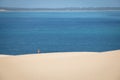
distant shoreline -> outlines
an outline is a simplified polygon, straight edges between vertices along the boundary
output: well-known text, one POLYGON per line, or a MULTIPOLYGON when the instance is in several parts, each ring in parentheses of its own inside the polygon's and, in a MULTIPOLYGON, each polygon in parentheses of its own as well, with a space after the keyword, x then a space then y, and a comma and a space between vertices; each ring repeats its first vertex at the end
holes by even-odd
POLYGON ((20 11, 23 12, 23 11, 26 12, 81 12, 85 11, 83 12, 88 11, 119 11, 120 9, 120 7, 68 7, 54 8, 26 8, 12 7, 0 7, 0 11, 4 12, 5 11, 14 12, 12 11, 17 12, 15 11, 20 12, 20 11))
POLYGON ((5 11, 0 10, 0 12, 100 12, 107 11, 105 12, 110 11, 120 11, 120 10, 3 10, 5 11))

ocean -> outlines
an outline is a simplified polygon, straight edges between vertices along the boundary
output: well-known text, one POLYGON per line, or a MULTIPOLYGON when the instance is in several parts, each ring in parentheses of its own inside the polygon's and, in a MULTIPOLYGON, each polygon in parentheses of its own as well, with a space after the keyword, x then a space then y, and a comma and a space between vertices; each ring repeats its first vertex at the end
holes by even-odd
POLYGON ((89 12, 85 11, 87 12, 0 12, 0 54, 18 55, 21 54, 28 54, 32 53, 33 54, 37 53, 38 48, 42 53, 59 52, 69 52, 88 51, 93 51, 98 52, 114 50, 120 49, 120 11, 93 11, 89 12))

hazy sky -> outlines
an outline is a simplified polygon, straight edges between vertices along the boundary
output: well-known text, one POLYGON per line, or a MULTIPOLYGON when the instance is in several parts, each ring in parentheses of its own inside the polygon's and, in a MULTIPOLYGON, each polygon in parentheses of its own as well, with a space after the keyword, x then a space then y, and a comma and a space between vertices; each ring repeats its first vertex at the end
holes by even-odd
POLYGON ((49 8, 53 7, 51 8, 66 7, 120 7, 120 0, 0 0, 0 7, 21 7, 25 8, 23 7, 32 8, 36 8, 47 7, 51 7, 49 8))

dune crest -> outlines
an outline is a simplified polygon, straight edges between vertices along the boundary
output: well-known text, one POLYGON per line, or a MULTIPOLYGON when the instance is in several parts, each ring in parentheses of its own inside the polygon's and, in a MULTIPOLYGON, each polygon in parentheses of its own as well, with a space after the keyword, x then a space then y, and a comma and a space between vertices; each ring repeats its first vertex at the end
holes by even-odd
POLYGON ((64 52, 44 54, 31 54, 27 55, 11 56, 7 56, 1 55, 0 58, 0 80, 120 80, 120 50, 114 50, 116 51, 98 52, 64 52))

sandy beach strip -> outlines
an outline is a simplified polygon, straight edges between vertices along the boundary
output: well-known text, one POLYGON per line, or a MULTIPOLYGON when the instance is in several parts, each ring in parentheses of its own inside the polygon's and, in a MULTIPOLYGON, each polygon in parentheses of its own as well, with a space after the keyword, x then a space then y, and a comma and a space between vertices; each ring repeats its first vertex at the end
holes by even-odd
POLYGON ((9 55, 11 56, 5 55, 1 55, 0 58, 0 80, 120 80, 120 50, 114 50, 116 51, 98 52, 65 52, 53 53, 39 54, 35 54, 21 55, 15 56, 9 55))

